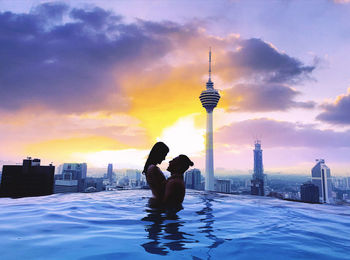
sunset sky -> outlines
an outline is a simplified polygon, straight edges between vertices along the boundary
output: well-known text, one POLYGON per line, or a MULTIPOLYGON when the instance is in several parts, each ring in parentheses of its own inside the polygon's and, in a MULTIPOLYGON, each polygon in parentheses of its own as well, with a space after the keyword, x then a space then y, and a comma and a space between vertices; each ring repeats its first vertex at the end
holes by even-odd
POLYGON ((170 153, 162 166, 163 170, 171 158, 181 153, 187 154, 194 162, 196 168, 204 169, 206 113, 199 100, 199 96, 208 78, 208 49, 212 48, 212 76, 214 87, 220 91, 221 99, 214 113, 214 162, 217 172, 239 173, 253 169, 253 148, 256 137, 262 140, 265 171, 309 174, 316 158, 324 158, 334 175, 350 175, 350 1, 333 0, 209 1, 22 1, 0 1, 0 164, 17 163, 27 156, 42 158, 43 163, 87 162, 89 167, 106 167, 109 162, 117 168, 142 168, 149 150, 156 141, 164 141, 170 148, 170 153))

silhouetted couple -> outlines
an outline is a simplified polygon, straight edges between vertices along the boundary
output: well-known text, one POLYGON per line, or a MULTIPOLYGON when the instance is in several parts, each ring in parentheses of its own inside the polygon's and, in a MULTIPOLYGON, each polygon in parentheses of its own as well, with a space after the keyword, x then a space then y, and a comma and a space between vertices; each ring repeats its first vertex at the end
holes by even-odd
POLYGON ((167 180, 158 166, 156 165, 161 163, 165 158, 169 151, 169 148, 162 142, 157 142, 152 148, 145 164, 143 172, 146 176, 147 182, 152 191, 153 197, 150 201, 150 207, 180 208, 185 196, 184 172, 190 167, 194 165, 192 161, 185 155, 180 155, 171 160, 167 169, 172 174, 167 180))

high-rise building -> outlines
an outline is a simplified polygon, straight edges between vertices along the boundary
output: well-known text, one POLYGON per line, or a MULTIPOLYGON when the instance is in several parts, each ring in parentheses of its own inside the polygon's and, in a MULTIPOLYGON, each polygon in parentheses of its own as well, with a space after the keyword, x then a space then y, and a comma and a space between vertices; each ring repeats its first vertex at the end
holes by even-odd
POLYGON ((32 159, 29 157, 23 160, 23 165, 4 165, 2 170, 1 191, 1 196, 10 197, 21 197, 38 196, 49 195, 53 193, 55 167, 50 164, 49 166, 40 166, 40 159, 32 159))
POLYGON ((64 163, 59 174, 55 176, 55 193, 78 192, 83 192, 85 189, 86 184, 85 182, 87 174, 87 164, 85 163, 64 163))
POLYGON ((103 178, 99 178, 87 177, 86 180, 86 185, 85 191, 102 191, 104 189, 103 182, 103 178), (93 188, 95 189, 90 189, 93 188))
POLYGON ((199 97, 203 107, 206 109, 207 115, 206 143, 206 155, 205 190, 214 191, 214 172, 213 149, 213 111, 219 101, 220 97, 219 91, 214 89, 214 84, 211 80, 211 49, 209 52, 209 78, 206 84, 206 90, 202 91, 201 95, 199 97))
POLYGON ((265 192, 264 191, 264 179, 263 162, 261 145, 261 141, 256 139, 255 143, 254 156, 254 171, 251 182, 251 194, 253 195, 264 196, 265 192))
POLYGON ((141 184, 141 172, 140 170, 132 169, 127 169, 125 175, 129 180, 129 185, 133 187, 142 185, 141 184))
POLYGON ((107 178, 110 184, 112 184, 113 180, 113 164, 109 163, 108 165, 107 174, 107 178))
POLYGON ((136 174, 136 186, 141 186, 141 171, 137 171, 136 174))
POLYGON ((309 182, 301 185, 300 189, 301 197, 301 201, 311 203, 319 203, 319 191, 318 186, 315 185, 310 182, 309 182))
POLYGON ((231 181, 229 180, 223 180, 217 179, 215 184, 216 188, 216 191, 219 192, 226 193, 230 193, 231 191, 231 181))
POLYGON ((332 184, 331 177, 330 168, 326 166, 325 161, 324 159, 316 159, 316 164, 312 169, 311 174, 312 172, 312 183, 317 186, 319 190, 320 202, 323 203, 333 203, 332 190, 332 184))
POLYGON ((195 169, 193 169, 186 171, 185 176, 185 182, 186 188, 198 190, 202 190, 201 175, 201 173, 199 169, 193 168, 195 169))

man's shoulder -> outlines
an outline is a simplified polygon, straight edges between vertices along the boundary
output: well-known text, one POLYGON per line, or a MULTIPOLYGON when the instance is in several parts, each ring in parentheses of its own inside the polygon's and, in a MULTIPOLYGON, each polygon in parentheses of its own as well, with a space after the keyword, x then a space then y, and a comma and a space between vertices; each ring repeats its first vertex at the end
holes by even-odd
POLYGON ((167 184, 173 186, 184 186, 184 181, 179 179, 173 178, 175 179, 171 179, 167 181, 167 184))

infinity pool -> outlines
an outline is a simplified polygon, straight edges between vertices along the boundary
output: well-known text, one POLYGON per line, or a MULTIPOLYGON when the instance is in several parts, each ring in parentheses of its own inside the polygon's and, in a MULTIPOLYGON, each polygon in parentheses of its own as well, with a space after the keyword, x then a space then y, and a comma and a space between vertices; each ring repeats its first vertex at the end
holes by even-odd
POLYGON ((44 197, 14 199, 0 198, 0 259, 159 259, 284 259, 350 259, 350 207, 341 206, 304 204, 263 197, 228 195, 192 191, 188 191, 183 205, 184 209, 176 214, 169 214, 150 210, 146 205, 150 196, 150 190, 128 190, 93 193, 57 194, 44 197))

